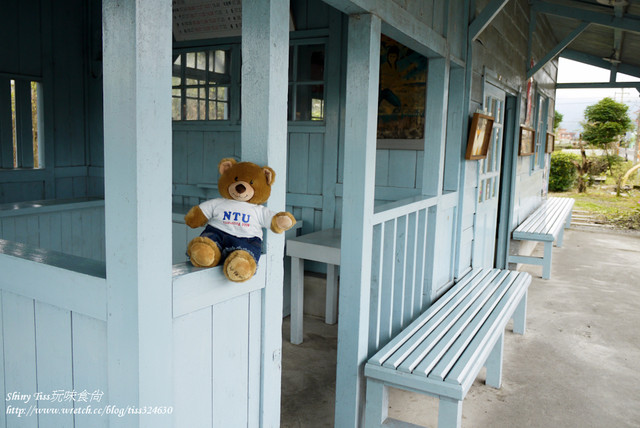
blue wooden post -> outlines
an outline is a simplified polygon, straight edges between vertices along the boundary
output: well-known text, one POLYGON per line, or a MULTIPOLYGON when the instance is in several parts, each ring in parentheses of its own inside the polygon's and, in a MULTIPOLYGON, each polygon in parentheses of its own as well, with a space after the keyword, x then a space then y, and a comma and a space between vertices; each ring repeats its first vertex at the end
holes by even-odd
MULTIPOLYGON (((171 184, 171 43, 172 8, 170 0, 151 2, 140 1, 125 2, 105 0, 103 6, 105 209, 107 284, 108 403, 119 407, 170 406, 172 401, 172 357, 171 184)), ((145 416, 129 415, 124 417, 111 416, 109 422, 111 427, 171 427, 171 416, 145 416)))
MULTIPOLYGON (((242 160, 270 166, 276 171, 276 178, 267 206, 274 211, 285 210, 286 189, 287 123, 286 119, 288 84, 289 21, 289 0, 254 0, 243 7, 242 62, 242 99, 241 154, 242 160)), ((281 356, 282 338, 282 308, 284 236, 268 233, 266 244, 267 252, 259 264, 266 269, 266 283, 262 301, 263 307, 260 427, 280 427, 281 356)), ((254 349, 249 352, 260 352, 254 349)))
POLYGON ((427 81, 427 91, 428 95, 426 103, 425 122, 425 140, 424 147, 425 153, 423 170, 422 195, 437 196, 442 194, 444 178, 444 163, 446 128, 449 82, 449 74, 450 64, 448 58, 430 58, 429 63, 429 71, 427 81))
MULTIPOLYGON (((439 196, 443 194, 444 180, 444 168, 446 129, 450 65, 449 58, 431 58, 429 62, 429 71, 427 81, 427 100, 425 116, 425 133, 422 194, 429 196, 439 196)), ((428 229, 427 268, 425 289, 423 293, 429 303, 436 299, 436 288, 440 284, 436 284, 437 270, 442 258, 448 259, 451 254, 442 254, 436 251, 436 245, 443 239, 453 239, 450 237, 437 235, 444 233, 439 226, 442 207, 439 205, 429 210, 428 222, 428 229)))
POLYGON ((335 427, 358 427, 362 416, 364 384, 362 366, 368 355, 368 332, 371 271, 371 255, 373 230, 372 221, 374 200, 377 110, 381 20, 375 15, 354 15, 349 18, 347 55, 345 130, 345 163, 344 180, 341 251, 341 281, 339 305, 338 348, 335 427))
POLYGON ((496 262, 496 268, 508 268, 508 264, 507 259, 510 251, 511 233, 517 226, 517 219, 515 215, 518 155, 519 133, 522 99, 522 94, 518 94, 515 98, 507 98, 505 105, 506 110, 505 115, 505 140, 503 158, 502 173, 505 178, 500 187, 500 197, 504 204, 505 208, 500 210, 499 215, 499 225, 501 225, 498 232, 496 262), (511 122, 506 122, 507 117, 511 122), (507 112, 512 112, 512 114, 507 114, 507 112))

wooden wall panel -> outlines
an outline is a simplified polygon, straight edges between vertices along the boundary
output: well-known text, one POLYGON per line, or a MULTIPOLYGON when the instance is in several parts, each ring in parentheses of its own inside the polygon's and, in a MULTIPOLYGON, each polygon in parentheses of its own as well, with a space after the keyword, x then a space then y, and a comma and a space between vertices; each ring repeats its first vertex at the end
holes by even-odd
MULTIPOLYGON (((0 39, 4 41, 17 40, 19 33, 19 6, 20 0, 5 0, 2 4, 2 14, 0 14, 0 39)), ((4 71, 16 73, 20 71, 20 59, 15 50, 18 44, 4 42, 0 44, 0 56, 3 60, 3 65, 4 71)))
POLYGON ((308 194, 321 195, 323 187, 323 168, 324 160, 323 156, 324 142, 324 134, 311 134, 309 140, 309 167, 308 171, 309 177, 307 192, 308 194))
MULTIPOLYGON (((213 427, 247 426, 248 377, 249 347, 248 341, 249 313, 249 295, 243 295, 213 306, 213 343, 215 343, 212 354, 213 360, 213 427)), ((260 354, 256 354, 252 357, 259 357, 260 354)))
MULTIPOLYGON (((72 343, 71 312, 45 303, 35 302, 35 326, 37 358, 37 377, 38 391, 49 394, 55 391, 74 391, 72 359, 72 343)), ((70 427, 74 426, 72 414, 43 414, 38 416, 39 427, 51 427, 55 426, 70 427)), ((71 408, 75 402, 63 400, 47 402, 43 407, 50 408, 71 408)))
MULTIPOLYGON (((107 326, 105 322, 77 313, 71 313, 73 353, 73 386, 76 391, 86 391, 91 394, 89 404, 94 408, 104 406, 109 403, 107 376, 107 326)), ((75 415, 75 428, 108 428, 108 416, 98 417, 91 415, 75 415)))
MULTIPOLYGON (((0 295, 0 321, 1 325, 0 342, 2 364, 1 368, 2 390, 32 395, 29 403, 16 400, 2 400, 5 414, 9 406, 27 409, 36 403, 32 394, 39 392, 52 395, 55 391, 85 393, 89 394, 87 402, 70 399, 39 401, 39 407, 72 409, 89 405, 95 408, 108 404, 106 362, 106 323, 33 299, 2 291, 0 295)), ((108 417, 90 415, 56 414, 24 415, 20 417, 10 412, 0 425, 10 427, 50 427, 99 428, 108 426, 108 417)))
POLYGON ((437 287, 435 290, 436 295, 440 295, 446 287, 450 285, 453 278, 453 266, 455 246, 454 239, 456 236, 455 228, 457 223, 456 215, 457 207, 443 208, 438 217, 436 244, 436 249, 434 265, 435 270, 434 277, 434 283, 437 287))
POLYGON ((174 319, 174 412, 174 426, 216 427, 221 426, 255 426, 250 422, 259 420, 261 313, 261 289, 190 313, 174 319))
POLYGON ((289 139, 288 162, 287 171, 288 175, 287 186, 288 193, 298 193, 303 194, 307 192, 308 184, 309 158, 309 133, 289 133, 289 139))
POLYGON ((389 152, 389 181, 388 185, 391 187, 410 188, 416 188, 416 182, 417 152, 408 150, 393 150, 389 152))
POLYGON ((172 156, 172 160, 173 168, 172 172, 173 176, 173 184, 187 184, 188 180, 187 173, 187 132, 183 131, 173 131, 172 156))
POLYGON ((84 20, 84 2, 80 0, 73 0, 56 4, 52 9, 53 15, 47 18, 52 20, 54 27, 52 43, 55 57, 52 70, 55 83, 53 96, 54 106, 53 114, 55 123, 53 141, 55 148, 55 166, 78 166, 86 164, 85 139, 85 110, 84 93, 85 65, 84 46, 85 36, 83 24, 84 20))
MULTIPOLYGON (((4 315, 0 314, 0 367, 5 368, 4 359, 4 329, 3 316, 4 315)), ((0 394, 2 394, 2 397, 6 397, 6 387, 4 369, 0 370, 0 394)), ((6 415, 6 410, 7 402, 4 398, 0 402, 0 409, 1 415, 6 415)), ((0 428, 6 428, 6 417, 0 417, 0 428)), ((4 293, 0 292, 0 310, 3 306, 3 294, 4 293)))
POLYGON ((306 30, 323 28, 327 28, 329 25, 329 6, 319 0, 301 0, 299 1, 292 1, 291 8, 293 20, 296 30, 306 30))
POLYGON ((173 419, 175 427, 212 427, 213 387, 212 389, 213 369, 212 354, 213 350, 212 337, 212 309, 209 307, 175 319, 173 325, 174 394, 174 408, 173 419))
MULTIPOLYGON (((4 374, 6 391, 28 394, 38 390, 36 374, 36 352, 35 327, 34 300, 6 292, 2 292, 2 313, 4 348, 4 374)), ((32 428, 37 428, 38 417, 19 417, 15 414, 11 413, 6 415, 7 427, 32 428)), ((5 404, 24 408, 24 402, 8 401, 5 404)))
POLYGON ((45 195, 44 188, 44 181, 39 180, 37 181, 13 182, 0 182, 0 204, 5 203, 44 199, 45 195))
POLYGON ((69 206, 58 211, 48 210, 41 213, 22 214, 21 209, 0 216, 0 238, 23 243, 36 247, 103 261, 105 257, 104 216, 104 206, 77 208, 69 206))

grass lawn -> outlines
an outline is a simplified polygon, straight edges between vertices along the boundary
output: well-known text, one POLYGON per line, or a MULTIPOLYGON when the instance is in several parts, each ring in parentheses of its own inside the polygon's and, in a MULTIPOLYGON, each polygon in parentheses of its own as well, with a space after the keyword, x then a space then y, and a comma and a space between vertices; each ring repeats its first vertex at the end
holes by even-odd
POLYGON ((549 196, 568 197, 575 199, 574 209, 587 211, 599 221, 605 224, 611 225, 621 229, 633 229, 640 230, 640 190, 636 189, 632 189, 626 192, 622 192, 621 196, 617 197, 615 193, 615 186, 608 184, 596 185, 588 188, 586 193, 581 194, 574 190, 556 193, 550 192, 549 196))

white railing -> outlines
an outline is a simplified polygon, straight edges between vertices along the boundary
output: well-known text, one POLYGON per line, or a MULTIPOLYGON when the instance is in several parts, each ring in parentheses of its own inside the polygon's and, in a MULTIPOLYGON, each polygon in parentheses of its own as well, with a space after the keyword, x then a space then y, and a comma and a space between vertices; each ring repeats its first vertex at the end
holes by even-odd
POLYGON ((379 208, 374 215, 373 238, 369 343, 371 349, 376 349, 383 345, 421 312, 429 302, 425 295, 425 280, 427 272, 428 252, 427 239, 435 226, 430 214, 435 209, 439 199, 432 197, 414 197, 409 199, 391 203, 379 208))

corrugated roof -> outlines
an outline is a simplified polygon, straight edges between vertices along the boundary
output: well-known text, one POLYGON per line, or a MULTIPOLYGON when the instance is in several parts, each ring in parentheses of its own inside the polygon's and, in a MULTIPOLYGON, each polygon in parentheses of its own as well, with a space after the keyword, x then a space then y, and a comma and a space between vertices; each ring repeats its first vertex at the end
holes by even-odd
POLYGON ((617 67, 617 70, 640 78, 640 0, 537 0, 532 2, 532 6, 535 11, 546 16, 556 40, 560 42, 583 22, 589 23, 588 27, 566 47, 561 55, 566 57, 606 68, 617 67))

